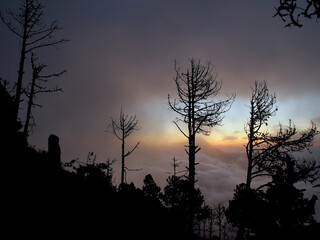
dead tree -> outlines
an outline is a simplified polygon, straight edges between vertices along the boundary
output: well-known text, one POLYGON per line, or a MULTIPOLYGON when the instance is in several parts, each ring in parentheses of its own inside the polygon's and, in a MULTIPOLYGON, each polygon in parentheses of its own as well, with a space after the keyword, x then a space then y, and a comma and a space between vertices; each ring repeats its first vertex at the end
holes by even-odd
POLYGON ((219 240, 222 240, 223 231, 225 227, 226 223, 226 209, 224 205, 220 202, 214 207, 213 212, 214 218, 214 222, 218 227, 218 236, 219 240))
MULTIPOLYGON (((305 158, 301 159, 296 157, 294 153, 305 151, 311 152, 311 148, 314 139, 319 133, 316 126, 312 121, 309 128, 299 133, 293 123, 289 120, 289 125, 285 128, 280 124, 279 130, 276 135, 266 137, 265 141, 269 143, 263 154, 264 161, 261 161, 256 170, 265 172, 268 176, 272 177, 276 176, 280 172, 285 173, 293 186, 294 183, 302 182, 313 184, 320 178, 320 166, 315 159, 307 159, 305 158)), ((261 186, 258 188, 263 188, 264 186, 268 186, 269 183, 261 186)))
POLYGON ((213 211, 212 207, 209 207, 209 212, 208 223, 209 227, 208 225, 209 238, 210 240, 213 236, 213 231, 214 233, 213 227, 215 218, 214 213, 214 209, 213 211))
POLYGON ((279 0, 279 4, 278 7, 275 7, 276 11, 276 13, 273 17, 279 16, 282 20, 284 22, 290 22, 284 26, 287 27, 293 26, 301 28, 303 25, 301 22, 301 17, 308 19, 312 19, 315 18, 317 22, 320 18, 320 1, 318 0, 306 0, 302 1, 294 0, 279 0))
POLYGON ((266 138, 269 134, 268 132, 262 130, 263 125, 267 125, 270 117, 275 115, 277 108, 275 108, 276 98, 275 94, 270 94, 267 85, 265 81, 259 83, 255 81, 255 85, 252 89, 252 94, 250 102, 250 118, 248 122, 245 127, 245 131, 248 138, 248 142, 246 146, 246 152, 248 161, 247 176, 246 184, 249 189, 251 186, 252 179, 261 175, 264 171, 255 171, 260 163, 263 160, 264 152, 266 149, 265 145, 267 145, 266 138))
MULTIPOLYGON (((270 94, 267 85, 266 80, 262 82, 255 82, 254 87, 251 87, 252 91, 250 103, 250 118, 245 126, 245 129, 244 129, 248 139, 246 146, 246 153, 248 161, 246 187, 248 190, 251 189, 251 183, 254 178, 264 176, 268 174, 265 171, 259 167, 265 159, 264 157, 268 151, 269 147, 269 143, 267 139, 270 135, 269 131, 264 131, 262 128, 265 124, 267 127, 269 118, 275 115, 277 108, 275 107, 276 99, 275 94, 270 94)), ((246 227, 245 223, 241 223, 238 229, 236 239, 243 239, 244 232, 246 227)))
MULTIPOLYGON (((274 115, 277 110, 274 106, 276 101, 275 95, 270 95, 267 86, 266 82, 258 83, 256 81, 253 91, 250 103, 250 119, 245 128, 246 133, 248 138, 248 142, 246 146, 246 150, 248 162, 247 176, 247 180, 246 184, 247 188, 251 188, 251 183, 253 179, 264 176, 271 177, 274 170, 284 163, 280 159, 286 159, 294 153, 310 149, 312 145, 315 136, 319 133, 315 124, 311 122, 311 127, 303 132, 299 136, 296 128, 289 119, 289 124, 287 128, 283 128, 281 124, 276 135, 272 134, 266 130, 262 131, 262 126, 267 124, 269 118, 274 115)), ((306 172, 307 169, 313 169, 308 166, 311 161, 305 161, 305 170, 300 172, 306 172)), ((310 177, 312 173, 307 176, 310 177)))
POLYGON ((223 119, 223 114, 229 110, 236 96, 234 95, 229 96, 227 100, 215 102, 212 98, 217 96, 220 91, 222 86, 222 82, 216 80, 216 76, 211 76, 212 66, 210 62, 204 65, 194 59, 190 59, 190 68, 183 72, 180 69, 175 62, 175 69, 176 75, 174 80, 177 88, 177 93, 178 97, 172 100, 169 94, 168 97, 168 102, 171 110, 172 110, 179 115, 174 122, 179 131, 188 139, 188 144, 186 147, 186 152, 189 158, 189 164, 187 168, 189 173, 187 177, 189 182, 190 205, 189 226, 189 231, 192 232, 193 226, 194 211, 193 202, 194 188, 196 180, 195 177, 196 173, 195 169, 196 163, 195 155, 201 150, 195 141, 196 139, 196 134, 210 135, 210 129, 215 126, 220 125, 223 119), (187 124, 187 131, 182 129, 179 123, 187 124))
POLYGON ((16 120, 18 116, 21 99, 21 95, 23 91, 23 80, 25 61, 26 55, 32 51, 42 48, 47 47, 56 47, 59 45, 68 41, 67 39, 63 38, 56 40, 54 37, 56 33, 60 29, 57 24, 57 20, 47 25, 43 20, 44 14, 44 6, 36 0, 22 0, 20 6, 18 14, 10 10, 6 10, 6 14, 0 12, 0 17, 2 21, 10 31, 20 38, 20 43, 20 59, 18 73, 18 78, 16 84, 15 106, 15 110, 16 120))
POLYGON ((125 140, 136 130, 138 130, 137 126, 138 122, 138 121, 135 116, 131 116, 123 114, 122 107, 120 113, 119 121, 117 121, 112 118, 111 126, 112 130, 106 132, 110 132, 112 133, 120 140, 122 144, 121 147, 121 185, 123 185, 126 181, 126 171, 138 171, 142 169, 130 169, 125 166, 125 158, 132 154, 138 147, 140 143, 140 141, 130 150, 126 152, 125 151, 125 140))
POLYGON ((43 93, 47 93, 62 92, 62 88, 54 87, 55 88, 50 88, 46 86, 42 85, 47 83, 49 79, 53 78, 57 78, 59 77, 67 71, 65 70, 64 70, 58 73, 55 73, 47 75, 42 75, 42 71, 48 66, 45 64, 36 64, 36 60, 39 59, 35 57, 33 53, 31 55, 31 64, 33 72, 32 73, 32 78, 28 88, 25 92, 26 97, 27 95, 28 100, 26 117, 23 134, 27 138, 29 134, 29 127, 31 127, 35 126, 35 122, 34 117, 32 113, 32 108, 35 107, 42 107, 42 105, 35 103, 35 99, 37 95, 43 93))
MULTIPOLYGON (((265 177, 269 178, 274 176, 278 173, 280 168, 288 168, 286 167, 294 162, 292 160, 288 165, 288 159, 292 159, 294 153, 302 151, 309 148, 312 144, 314 137, 318 134, 316 126, 312 123, 311 128, 305 131, 298 137, 296 128, 289 121, 289 126, 285 130, 281 125, 278 133, 274 135, 267 131, 262 129, 263 125, 268 125, 268 119, 276 113, 277 109, 275 106, 276 99, 275 95, 269 94, 266 82, 258 83, 256 81, 254 89, 252 87, 252 95, 250 103, 250 119, 245 127, 245 131, 248 138, 248 142, 246 146, 246 151, 248 160, 248 164, 246 188, 248 192, 252 191, 254 192, 259 190, 266 186, 270 186, 270 183, 264 184, 251 191, 251 184, 253 179, 260 177, 265 177)), ((319 173, 318 169, 313 169, 316 166, 315 162, 305 161, 297 164, 299 174, 306 174, 302 177, 306 177, 301 181, 316 181, 319 177, 318 173, 319 173)), ((246 228, 249 229, 246 222, 242 221, 239 226, 236 239, 243 239, 246 228)), ((248 212, 252 211, 248 205, 248 212)))
POLYGON ((176 177, 177 175, 177 173, 181 173, 185 171, 177 171, 177 168, 181 165, 182 161, 178 161, 175 156, 172 160, 174 162, 170 164, 172 165, 171 166, 173 167, 173 176, 176 177))

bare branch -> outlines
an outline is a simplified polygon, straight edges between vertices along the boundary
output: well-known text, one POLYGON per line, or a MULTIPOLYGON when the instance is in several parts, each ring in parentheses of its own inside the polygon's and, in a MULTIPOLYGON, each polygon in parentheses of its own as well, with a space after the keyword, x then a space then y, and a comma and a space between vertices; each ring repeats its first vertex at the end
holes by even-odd
POLYGON ((17 13, 15 13, 9 10, 6 11, 6 15, 1 12, 0 17, 2 21, 9 30, 19 37, 20 41, 20 59, 18 73, 18 78, 16 83, 15 106, 14 105, 16 118, 18 118, 21 100, 21 95, 24 91, 23 86, 23 81, 25 60, 28 53, 30 53, 34 50, 46 47, 52 47, 57 48, 61 44, 68 42, 70 40, 63 38, 55 39, 56 32, 61 29, 57 25, 55 20, 50 24, 46 24, 43 19, 44 17, 44 6, 36 0, 25 0, 21 2, 19 10, 17 13))
POLYGON ((210 128, 218 125, 222 122, 224 113, 229 110, 234 100, 234 96, 227 100, 214 102, 213 99, 215 97, 220 93, 222 82, 216 80, 216 74, 214 77, 211 73, 213 66, 209 61, 206 65, 201 64, 199 60, 191 59, 189 68, 182 72, 175 61, 174 66, 175 74, 176 74, 174 79, 177 92, 177 97, 172 99, 168 94, 168 102, 170 109, 174 111, 179 116, 173 122, 184 137, 188 138, 188 146, 184 147, 189 159, 188 174, 187 179, 189 184, 188 189, 190 196, 189 202, 190 214, 188 218, 190 222, 188 223, 192 233, 194 213, 194 196, 196 170, 196 165, 197 165, 195 157, 201 148, 196 145, 196 134, 210 135, 210 128), (183 131, 177 122, 183 122, 187 127, 188 131, 183 131))
MULTIPOLYGON (((21 38, 24 36, 17 32, 16 27, 12 26, 12 22, 7 21, 4 16, 2 12, 0 12, 0 17, 2 21, 6 26, 9 30, 19 37, 21 38)), ((11 12, 7 11, 7 14, 11 16, 19 23, 21 24, 20 20, 16 19, 16 16, 11 12)))
POLYGON ((29 135, 28 130, 30 126, 34 126, 34 118, 32 113, 32 109, 35 107, 42 107, 42 105, 35 103, 35 99, 38 94, 43 93, 47 93, 62 92, 62 88, 55 87, 53 88, 49 88, 46 86, 40 85, 46 83, 49 79, 55 77, 55 78, 59 77, 67 71, 65 70, 64 70, 58 73, 49 74, 45 75, 41 75, 41 72, 48 66, 45 64, 35 64, 38 59, 32 52, 31 57, 31 64, 33 72, 31 81, 27 89, 24 90, 25 94, 28 98, 28 102, 26 118, 24 126, 24 130, 23 133, 26 138, 29 135))
POLYGON ((125 183, 126 175, 125 158, 132 154, 138 147, 140 143, 140 141, 130 150, 126 153, 125 152, 125 142, 126 138, 130 136, 133 131, 138 130, 137 126, 138 122, 136 118, 136 116, 132 116, 126 115, 123 112, 122 107, 121 107, 119 119, 118 122, 111 118, 112 122, 108 128, 112 127, 112 130, 106 130, 106 132, 109 132, 113 134, 120 140, 122 144, 121 149, 121 184, 125 183))
POLYGON ((180 127, 177 123, 178 122, 174 121, 173 122, 177 127, 182 134, 187 138, 189 138, 180 127))
POLYGON ((125 157, 129 156, 136 148, 138 148, 139 143, 140 145, 140 140, 134 147, 133 149, 127 152, 124 156, 125 157))
POLYGON ((284 26, 286 27, 290 27, 292 26, 301 28, 303 25, 300 20, 301 15, 307 19, 311 19, 315 18, 317 22, 320 18, 320 5, 319 0, 306 0, 302 1, 292 0, 279 0, 279 4, 278 7, 275 7, 276 12, 273 17, 279 16, 283 22, 290 22, 284 26))
POLYGON ((31 47, 30 48, 26 50, 26 53, 33 51, 33 50, 45 47, 53 47, 57 49, 57 45, 59 45, 63 43, 65 43, 71 40, 66 39, 61 39, 56 41, 51 41, 41 44, 31 47))

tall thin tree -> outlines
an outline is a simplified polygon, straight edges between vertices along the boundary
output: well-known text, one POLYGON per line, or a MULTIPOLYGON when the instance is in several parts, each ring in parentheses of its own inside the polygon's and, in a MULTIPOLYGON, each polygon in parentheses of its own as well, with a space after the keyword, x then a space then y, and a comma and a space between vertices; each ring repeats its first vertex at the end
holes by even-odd
POLYGON ((171 163, 171 165, 173 168, 173 176, 176 177, 178 172, 179 173, 183 172, 182 171, 178 171, 177 173, 177 169, 179 167, 182 162, 183 161, 179 161, 175 158, 177 157, 175 157, 172 159, 173 163, 171 163))
POLYGON ((250 102, 250 118, 245 127, 245 131, 248 138, 248 142, 246 146, 246 152, 248 161, 247 176, 246 184, 249 189, 251 186, 252 179, 261 175, 263 173, 259 170, 255 171, 260 163, 263 159, 265 148, 262 147, 266 144, 266 138, 269 134, 268 132, 262 130, 263 125, 267 125, 270 117, 275 115, 277 108, 275 107, 276 99, 275 94, 270 94, 267 85, 267 81, 261 82, 255 82, 255 84, 252 88, 252 94, 250 102))
POLYGON ((137 171, 142 169, 130 169, 125 166, 125 158, 132 154, 138 147, 140 143, 140 141, 130 150, 126 152, 125 151, 125 142, 128 137, 135 131, 139 129, 137 127, 138 121, 135 116, 133 116, 125 115, 123 112, 121 107, 119 120, 117 121, 112 118, 111 121, 111 131, 107 130, 107 132, 110 132, 114 134, 121 142, 121 185, 125 183, 126 172, 127 170, 132 171, 137 171))
POLYGON ((224 227, 226 220, 226 209, 222 202, 220 202, 214 207, 213 212, 215 218, 214 219, 215 224, 218 226, 218 234, 219 240, 222 240, 223 230, 225 226, 224 227))
POLYGON ((54 37, 56 33, 60 29, 57 24, 57 21, 54 21, 49 24, 45 23, 43 19, 44 15, 44 6, 37 0, 22 0, 20 4, 19 10, 18 14, 10 10, 6 10, 6 13, 0 12, 0 17, 5 26, 20 39, 20 59, 18 71, 18 76, 16 84, 15 106, 15 110, 16 120, 18 117, 21 99, 21 95, 23 91, 23 78, 25 66, 25 59, 27 54, 34 50, 46 47, 56 47, 61 44, 67 42, 68 40, 64 38, 56 39, 54 37))
POLYGON ((31 64, 33 72, 32 73, 32 78, 30 83, 29 86, 25 92, 26 95, 28 99, 27 110, 23 133, 25 137, 27 137, 29 133, 29 128, 35 125, 35 122, 34 117, 32 113, 32 108, 35 107, 42 107, 42 105, 35 103, 35 99, 38 94, 44 93, 48 93, 61 92, 62 88, 55 87, 51 88, 43 85, 43 84, 47 83, 50 78, 57 78, 59 77, 67 71, 65 70, 64 70, 58 73, 54 73, 46 75, 47 74, 42 74, 43 70, 48 66, 45 64, 36 64, 37 59, 38 60, 32 52, 31 57, 31 64))
POLYGON ((216 76, 211 75, 212 65, 209 61, 206 65, 201 65, 200 60, 190 59, 190 67, 184 72, 182 72, 175 61, 175 69, 176 75, 174 80, 177 88, 177 93, 178 97, 172 100, 169 94, 168 97, 168 102, 171 110, 172 110, 179 115, 174 122, 174 123, 179 130, 188 140, 188 145, 186 151, 189 157, 188 174, 190 201, 189 207, 190 212, 189 219, 189 231, 193 232, 194 204, 194 192, 196 169, 196 155, 200 150, 199 146, 196 143, 196 134, 210 135, 210 128, 221 124, 223 118, 223 114, 229 110, 236 96, 234 95, 229 96, 227 100, 219 101, 215 102, 212 98, 217 96, 220 91, 222 86, 222 82, 216 80, 216 76), (181 122, 187 125, 187 131, 183 130, 179 124, 181 122))

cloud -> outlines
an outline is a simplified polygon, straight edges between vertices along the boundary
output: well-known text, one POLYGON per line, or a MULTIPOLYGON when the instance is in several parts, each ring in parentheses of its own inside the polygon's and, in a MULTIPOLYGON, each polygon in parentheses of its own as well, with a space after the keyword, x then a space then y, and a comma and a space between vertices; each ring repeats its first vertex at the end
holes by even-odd
POLYGON ((223 141, 234 141, 238 140, 238 137, 233 135, 228 135, 223 137, 223 141))
POLYGON ((212 205, 213 205, 219 202, 226 202, 232 198, 235 186, 245 180, 245 170, 240 168, 237 164, 227 163, 217 159, 213 159, 205 156, 201 156, 202 160, 198 166, 198 171, 197 175, 198 181, 198 185, 201 190, 205 196, 206 201, 212 205))
POLYGON ((313 122, 319 126, 320 124, 320 117, 317 117, 315 118, 311 121, 315 121, 313 122))
MULTIPOLYGON (((196 167, 197 176, 196 177, 198 180, 196 184, 201 190, 205 197, 207 203, 212 205, 218 202, 226 202, 232 198, 235 187, 238 184, 245 181, 246 171, 246 160, 243 154, 243 149, 238 147, 226 147, 226 151, 222 150, 218 147, 215 147, 200 139, 198 142, 202 149, 197 155, 197 162, 199 163, 196 167)), ((133 154, 128 161, 128 166, 133 168, 139 166, 143 166, 143 171, 137 172, 128 172, 128 181, 133 181, 138 187, 142 187, 144 175, 151 173, 157 183, 162 189, 166 184, 166 178, 172 174, 173 170, 171 165, 173 157, 183 162, 177 170, 182 172, 188 164, 188 157, 184 150, 184 143, 176 143, 176 144, 153 146, 148 144, 141 146, 141 149, 133 154)))

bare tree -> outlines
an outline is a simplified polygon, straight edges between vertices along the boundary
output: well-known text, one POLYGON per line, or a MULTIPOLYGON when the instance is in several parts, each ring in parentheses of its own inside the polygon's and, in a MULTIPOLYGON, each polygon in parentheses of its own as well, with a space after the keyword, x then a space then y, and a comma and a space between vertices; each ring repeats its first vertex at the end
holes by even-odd
POLYGON ((138 130, 137 126, 138 122, 136 118, 136 116, 132 116, 126 115, 123 112, 121 107, 119 121, 112 119, 111 128, 113 129, 110 131, 106 131, 112 133, 120 140, 122 144, 121 149, 121 185, 125 183, 125 179, 126 173, 127 170, 132 171, 137 171, 142 169, 130 169, 125 166, 125 158, 132 154, 134 150, 135 150, 139 147, 140 141, 130 150, 126 152, 125 151, 125 142, 126 138, 130 136, 135 130, 138 130))
POLYGON ((252 94, 250 102, 250 118, 248 122, 245 127, 245 131, 248 138, 248 142, 246 146, 246 152, 248 161, 247 178, 246 184, 249 189, 251 186, 252 179, 261 175, 263 171, 255 171, 260 163, 263 159, 264 153, 267 150, 263 147, 266 143, 266 137, 270 134, 266 131, 262 131, 263 125, 267 125, 268 121, 270 117, 275 115, 277 108, 275 108, 276 98, 275 94, 270 94, 267 85, 266 81, 264 81, 259 83, 255 81, 255 85, 252 89, 252 94))
POLYGON ((23 90, 23 80, 25 61, 26 55, 32 51, 38 49, 46 47, 56 47, 59 45, 68 41, 67 39, 63 38, 57 40, 53 37, 59 29, 60 29, 57 24, 57 20, 47 25, 43 20, 44 12, 44 6, 37 0, 22 0, 20 6, 18 14, 10 10, 6 10, 6 15, 2 12, 0 13, 0 17, 2 21, 10 31, 20 38, 20 58, 18 74, 18 78, 16 83, 15 110, 16 120, 18 116, 21 99, 21 95, 23 90))
MULTIPOLYGON (((280 124, 279 130, 275 136, 269 136, 264 140, 269 143, 263 155, 264 161, 259 162, 258 170, 266 172, 266 174, 272 177, 276 176, 279 172, 286 173, 288 180, 292 184, 303 181, 302 182, 313 184, 320 178, 320 166, 315 159, 305 159, 307 158, 299 159, 294 154, 298 152, 307 151, 311 152, 311 148, 313 144, 314 139, 319 133, 316 126, 312 121, 309 128, 299 133, 294 125, 289 119, 289 125, 285 128, 280 124)), ((260 188, 268 185, 270 183, 260 186, 260 188)))
MULTIPOLYGON (((250 119, 245 128, 248 139, 246 150, 248 160, 247 181, 245 187, 247 193, 253 192, 254 193, 266 186, 268 186, 273 183, 263 184, 255 189, 251 190, 251 184, 253 179, 264 176, 269 178, 274 176, 280 172, 285 172, 291 174, 294 172, 295 177, 299 177, 300 181, 313 182, 319 179, 319 167, 315 162, 310 160, 306 161, 300 161, 294 160, 294 153, 308 149, 312 146, 312 142, 314 138, 318 133, 316 126, 312 123, 310 128, 302 132, 299 137, 295 127, 289 120, 289 125, 285 130, 280 124, 280 129, 276 134, 272 134, 266 130, 262 129, 263 125, 268 125, 268 119, 276 113, 277 109, 275 106, 276 96, 269 93, 266 82, 256 83, 254 88, 252 88, 252 95, 250 103, 250 119), (291 171, 294 164, 295 170, 291 171), (278 170, 286 169, 282 171, 278 170)), ((243 239, 246 228, 249 233, 251 231, 247 221, 240 221, 236 239, 243 239)), ((248 205, 244 212, 247 216, 253 210, 251 205, 248 205)), ((249 195, 245 195, 246 201, 250 202, 249 195)))
POLYGON ((188 140, 188 145, 186 151, 189 157, 188 175, 190 199, 189 231, 192 231, 194 214, 193 203, 194 188, 196 180, 195 177, 196 172, 195 169, 196 164, 195 156, 200 150, 199 146, 195 143, 196 138, 196 134, 210 135, 210 127, 221 125, 223 118, 223 114, 229 110, 235 98, 235 95, 229 96, 227 100, 219 101, 215 102, 212 98, 218 95, 222 86, 222 82, 216 80, 216 75, 214 78, 211 73, 213 67, 209 61, 206 65, 202 65, 199 60, 191 59, 190 62, 191 67, 184 72, 181 72, 175 61, 175 69, 176 75, 174 80, 177 88, 178 97, 172 100, 169 94, 168 97, 168 102, 171 109, 179 115, 174 122, 174 123, 179 130, 188 140), (187 131, 183 130, 179 123, 187 124, 187 131))
MULTIPOLYGON (((246 150, 248 161, 247 180, 246 185, 249 189, 253 179, 259 177, 266 176, 270 177, 279 166, 286 163, 282 161, 283 159, 294 158, 291 154, 298 152, 309 150, 313 143, 315 136, 319 134, 316 126, 312 121, 310 128, 300 133, 300 137, 295 126, 294 126, 289 119, 289 125, 285 129, 280 123, 279 131, 274 135, 267 130, 263 131, 262 126, 267 124, 270 117, 275 115, 276 110, 275 106, 276 98, 274 94, 270 96, 266 82, 256 83, 254 88, 252 88, 252 95, 250 103, 250 119, 245 127, 245 131, 248 137, 248 142, 246 146, 246 150)), ((298 164, 300 169, 300 173, 306 175, 301 179, 304 181, 314 182, 313 176, 317 176, 317 172, 311 173, 314 168, 317 164, 309 159, 298 164)))
MULTIPOLYGON (((172 160, 174 162, 170 164, 173 168, 173 176, 176 177, 178 173, 182 173, 186 171, 177 171, 177 169, 182 163, 182 161, 177 160, 175 156, 172 160)), ((171 171, 170 173, 172 173, 171 171)))
MULTIPOLYGON (((270 137, 270 133, 266 129, 265 132, 262 128, 265 124, 267 127, 269 118, 275 115, 277 108, 275 107, 276 99, 275 94, 270 94, 267 85, 267 81, 261 82, 255 82, 254 87, 251 87, 252 93, 250 103, 250 118, 245 126, 245 131, 248 139, 248 143, 246 145, 246 153, 248 161, 247 173, 246 186, 248 192, 251 188, 252 179, 263 176, 268 175, 268 173, 264 169, 260 167, 265 159, 265 157, 269 151, 269 142, 267 138, 270 137)), ((244 232, 246 227, 244 222, 241 222, 238 229, 236 239, 243 239, 244 232)))
POLYGON ((209 207, 208 225, 209 239, 211 239, 213 235, 214 229, 213 231, 214 220, 215 222, 214 209, 213 211, 212 207, 209 207))
POLYGON ((224 205, 220 202, 214 207, 213 212, 214 218, 214 222, 218 227, 218 234, 219 240, 222 240, 223 231, 226 223, 226 214, 225 216, 226 209, 224 205))
POLYGON ((275 7, 276 11, 276 13, 273 17, 279 16, 282 20, 284 22, 290 21, 289 22, 285 27, 295 26, 300 28, 304 25, 301 22, 301 17, 308 19, 312 19, 315 18, 317 22, 320 18, 320 1, 318 0, 306 0, 302 1, 292 0, 279 0, 279 4, 278 7, 275 7))
POLYGON ((45 64, 36 64, 36 60, 39 59, 35 57, 33 53, 32 52, 31 57, 32 75, 31 83, 29 85, 29 89, 26 90, 25 93, 28 99, 27 111, 23 134, 26 138, 27 137, 29 132, 29 127, 34 127, 35 123, 34 117, 32 113, 32 108, 35 107, 41 107, 43 106, 36 103, 35 104, 35 99, 38 94, 43 93, 47 93, 62 92, 62 88, 54 87, 55 88, 50 88, 43 85, 43 84, 47 83, 50 78, 57 78, 59 77, 67 71, 65 70, 64 70, 58 73, 54 73, 46 75, 41 75, 42 71, 48 66, 45 64))

